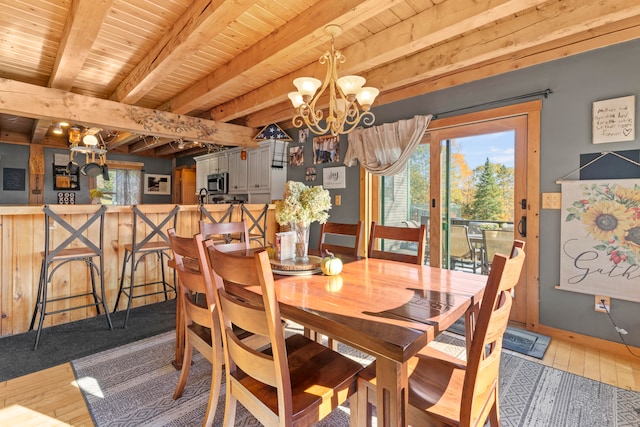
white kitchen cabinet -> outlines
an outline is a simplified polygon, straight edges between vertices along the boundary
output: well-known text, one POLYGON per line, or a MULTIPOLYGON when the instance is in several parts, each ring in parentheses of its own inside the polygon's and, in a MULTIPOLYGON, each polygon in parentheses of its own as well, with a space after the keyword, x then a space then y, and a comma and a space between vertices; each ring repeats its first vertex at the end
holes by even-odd
POLYGON ((194 157, 196 164, 196 193, 200 191, 201 188, 207 188, 207 176, 211 174, 220 173, 225 173, 229 172, 229 155, 226 151, 221 153, 215 153, 194 157))
POLYGON ((209 174, 209 158, 203 159, 196 159, 196 194, 199 192, 201 188, 207 188, 207 177, 209 174))
POLYGON ((247 149, 247 156, 245 161, 240 159, 241 149, 233 149, 228 152, 229 180, 229 194, 249 194, 249 200, 268 200, 281 199, 283 194, 286 177, 286 164, 281 168, 272 168, 272 160, 274 148, 272 142, 262 142, 258 148, 247 149))
POLYGON ((209 174, 218 173, 225 173, 229 171, 228 154, 223 154, 221 153, 209 159, 209 174))
POLYGON ((229 194, 246 194, 248 191, 248 161, 240 159, 241 150, 233 150, 229 152, 228 162, 229 174, 229 194))
POLYGON ((269 192, 271 187, 271 170, 272 145, 268 144, 252 150, 248 151, 247 159, 248 163, 248 192, 269 192))

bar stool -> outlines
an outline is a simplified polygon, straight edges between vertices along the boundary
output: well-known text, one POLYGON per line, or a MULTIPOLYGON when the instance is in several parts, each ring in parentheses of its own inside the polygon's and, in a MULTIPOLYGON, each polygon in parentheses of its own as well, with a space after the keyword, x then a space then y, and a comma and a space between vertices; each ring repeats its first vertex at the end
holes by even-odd
MULTIPOLYGON (((33 349, 37 349, 45 317, 49 315, 82 308, 95 307, 98 315, 100 315, 100 305, 104 309, 109 329, 113 329, 112 324, 104 298, 105 293, 104 282, 103 238, 105 206, 96 207, 95 211, 89 212, 87 221, 76 228, 60 215, 75 214, 80 210, 77 206, 58 206, 54 209, 46 204, 43 209, 45 216, 45 248, 42 254, 42 260, 37 299, 30 325, 29 330, 33 330, 38 312, 40 313, 37 331, 33 349), (75 261, 84 262, 89 269, 91 282, 91 291, 78 293, 73 291, 74 287, 70 286, 69 295, 48 297, 49 284, 52 288, 51 293, 58 284, 52 281, 53 274, 61 267, 75 261), (69 299, 83 298, 93 296, 93 303, 55 309, 47 312, 47 304, 69 299), (60 233, 65 233, 57 227, 65 229, 68 235, 61 243, 53 243, 61 240, 60 233), (99 295, 96 286, 96 273, 99 277, 100 287, 99 295), (56 237, 52 236, 55 229, 56 237)), ((77 276, 74 271, 69 271, 69 277, 77 276)))
POLYGON ((210 212, 206 209, 205 205, 200 204, 199 208, 200 214, 200 221, 207 219, 212 223, 218 223, 228 221, 229 223, 232 219, 232 216, 234 208, 234 205, 230 205, 227 211, 223 215, 220 219, 216 220, 210 212))
POLYGON ((176 274, 174 269, 174 279, 173 284, 166 281, 164 258, 170 259, 171 248, 168 237, 163 230, 176 227, 177 217, 180 208, 177 204, 164 218, 154 221, 142 212, 138 205, 133 205, 133 220, 132 243, 123 245, 124 251, 123 263, 118 294, 113 312, 117 311, 119 302, 122 295, 127 296, 127 308, 123 327, 126 329, 133 299, 159 294, 163 294, 166 302, 168 298, 168 292, 172 291, 175 293, 176 274), (135 284, 135 273, 140 262, 150 255, 155 255, 159 262, 161 273, 161 280, 135 284), (134 296, 134 288, 144 287, 163 284, 163 289, 134 296), (148 226, 149 231, 141 240, 138 234, 138 224, 140 220, 148 226), (125 287, 125 275, 128 265, 130 270, 129 285, 125 287), (162 239, 155 241, 151 240, 155 238, 162 239))
POLYGON ((267 214, 269 205, 265 204, 263 208, 258 215, 253 215, 244 203, 241 207, 241 220, 247 222, 250 236, 250 242, 254 241, 258 243, 263 247, 267 246, 266 238, 267 222, 267 214))
MULTIPOLYGON (((211 233, 208 229, 211 224, 215 224, 227 222, 231 222, 234 208, 234 205, 230 205, 226 212, 220 218, 216 220, 210 212, 206 209, 204 205, 199 205, 200 215, 200 219, 199 223, 200 227, 200 233, 207 239, 211 233), (206 221, 207 218, 210 221, 206 221)), ((223 236, 225 243, 230 244, 234 237, 228 234, 223 236)))

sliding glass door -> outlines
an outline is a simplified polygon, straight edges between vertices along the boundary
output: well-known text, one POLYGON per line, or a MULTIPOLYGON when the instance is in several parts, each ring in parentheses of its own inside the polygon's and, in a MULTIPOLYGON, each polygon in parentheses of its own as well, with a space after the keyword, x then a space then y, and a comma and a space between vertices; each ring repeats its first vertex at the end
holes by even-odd
MULTIPOLYGON (((425 263, 433 266, 487 275, 491 269, 491 262, 495 254, 508 252, 514 239, 527 240, 527 264, 521 280, 525 284, 516 288, 512 320, 533 326, 537 320, 537 223, 538 200, 530 200, 529 191, 539 183, 528 186, 529 177, 537 177, 538 163, 538 131, 531 132, 530 123, 537 123, 539 113, 534 110, 532 118, 525 113, 502 115, 507 108, 452 118, 432 121, 421 144, 402 173, 389 177, 372 177, 370 187, 376 195, 370 206, 371 218, 388 225, 411 227, 427 226, 428 234, 425 263), (526 237, 532 227, 535 238, 532 242, 526 237), (527 213, 532 214, 534 220, 527 223, 527 213), (534 138, 533 144, 527 143, 530 133, 534 138), (535 270, 525 271, 535 263, 535 270), (532 304, 526 303, 528 294, 532 304), (526 284, 528 276, 532 283, 526 284)), ((414 252, 416 248, 396 242, 384 242, 397 251, 414 252)))

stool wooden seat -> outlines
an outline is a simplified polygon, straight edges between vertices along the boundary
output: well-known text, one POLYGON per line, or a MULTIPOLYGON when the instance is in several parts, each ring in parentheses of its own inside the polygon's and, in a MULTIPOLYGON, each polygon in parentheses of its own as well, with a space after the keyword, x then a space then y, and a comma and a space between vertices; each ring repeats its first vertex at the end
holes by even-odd
POLYGON ((138 205, 132 206, 133 214, 132 242, 121 246, 124 250, 123 261, 118 294, 113 311, 117 311, 119 302, 122 295, 127 297, 127 305, 125 319, 123 327, 127 327, 131 307, 133 299, 160 294, 164 294, 164 299, 168 301, 168 293, 176 290, 175 285, 176 281, 175 270, 173 283, 169 283, 166 278, 164 259, 170 260, 171 247, 168 238, 163 230, 176 227, 177 217, 180 207, 177 205, 163 217, 159 217, 155 221, 145 214, 138 205), (139 283, 135 283, 135 273, 141 261, 150 255, 155 255, 160 265, 161 279, 139 283), (154 285, 162 285, 162 290, 154 290, 140 294, 134 294, 134 290, 141 287, 145 288, 154 285), (129 270, 129 285, 125 286, 127 266, 129 270), (155 238, 162 240, 151 241, 155 238), (142 226, 140 232, 139 221, 142 226), (148 232, 144 232, 146 227, 148 232))
POLYGON ((105 206, 92 207, 93 211, 87 213, 87 221, 79 226, 75 226, 66 221, 63 217, 69 209, 73 209, 73 214, 79 209, 75 206, 60 206, 52 207, 46 204, 43 209, 45 214, 45 249, 42 253, 42 259, 37 298, 30 325, 29 330, 33 330, 38 313, 40 314, 33 350, 37 350, 46 315, 90 307, 95 307, 97 315, 101 315, 100 306, 104 309, 108 327, 112 330, 112 325, 108 309, 105 302, 104 277, 103 243, 105 206), (52 292, 54 298, 49 295, 49 287, 53 288, 58 285, 51 280, 54 274, 60 267, 75 261, 83 262, 89 270, 91 290, 83 286, 67 285, 69 289, 63 297, 57 292, 52 292), (90 295, 94 301, 72 306, 65 305, 60 308, 57 301, 87 299, 90 295), (47 309, 48 302, 59 307, 52 310, 47 309), (99 293, 96 285, 96 274, 99 278, 99 293), (68 247, 73 244, 82 246, 68 247), (85 289, 76 292, 73 289, 85 289), (58 234, 54 238, 54 232, 58 234))

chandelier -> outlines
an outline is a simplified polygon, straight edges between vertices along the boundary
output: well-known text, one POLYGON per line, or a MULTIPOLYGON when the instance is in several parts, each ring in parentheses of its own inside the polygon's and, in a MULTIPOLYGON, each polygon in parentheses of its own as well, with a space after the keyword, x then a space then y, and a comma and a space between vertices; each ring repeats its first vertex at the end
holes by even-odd
POLYGON ((352 131, 361 121, 365 125, 370 125, 374 123, 376 117, 369 110, 379 92, 375 87, 362 87, 366 82, 365 78, 358 76, 345 76, 338 78, 337 69, 338 63, 345 63, 345 58, 341 52, 335 49, 334 42, 334 37, 341 34, 342 30, 339 25, 328 25, 325 29, 326 34, 331 35, 331 49, 318 59, 321 64, 327 63, 327 70, 324 83, 317 79, 309 77, 302 77, 294 79, 293 83, 299 91, 287 94, 297 112, 292 121, 293 125, 298 128, 305 125, 314 133, 322 135, 330 131, 332 135, 346 134, 352 131), (329 90, 329 96, 328 113, 325 119, 323 109, 317 109, 316 105, 327 89, 329 90), (320 124, 324 118, 325 125, 320 124))

